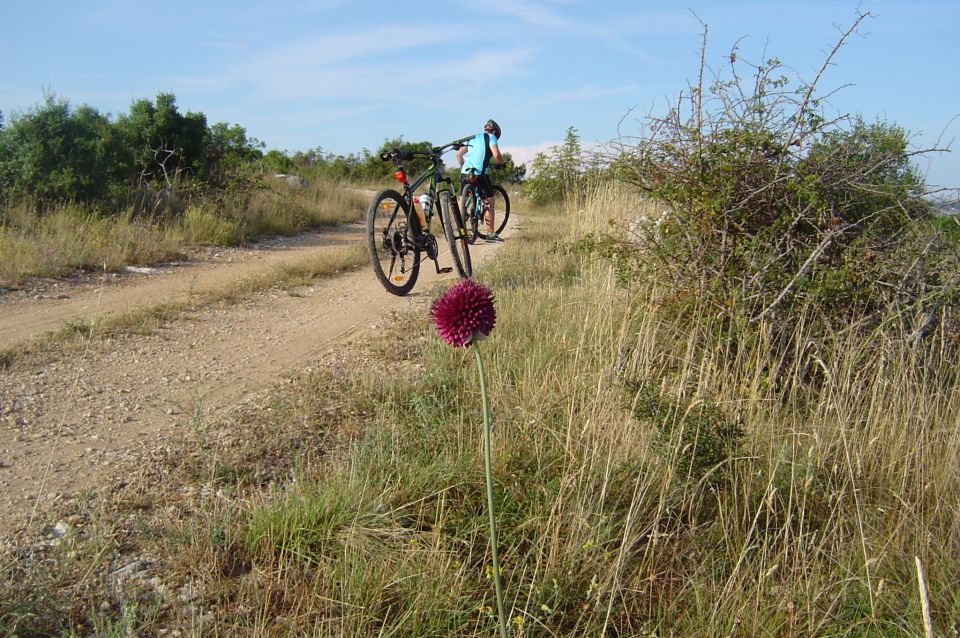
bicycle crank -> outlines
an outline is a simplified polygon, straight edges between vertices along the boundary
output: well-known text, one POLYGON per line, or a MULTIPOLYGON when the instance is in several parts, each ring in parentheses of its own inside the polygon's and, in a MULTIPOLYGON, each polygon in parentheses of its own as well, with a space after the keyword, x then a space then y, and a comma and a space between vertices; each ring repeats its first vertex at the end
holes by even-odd
POLYGON ((438 255, 438 245, 435 237, 431 235, 427 235, 424 239, 425 239, 425 245, 424 247, 428 257, 436 262, 438 255))

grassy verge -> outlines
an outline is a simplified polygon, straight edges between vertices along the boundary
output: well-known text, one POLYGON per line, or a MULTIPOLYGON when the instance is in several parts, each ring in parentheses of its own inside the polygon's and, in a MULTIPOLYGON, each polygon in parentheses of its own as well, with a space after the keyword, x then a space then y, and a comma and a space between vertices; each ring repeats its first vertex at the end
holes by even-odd
POLYGON ((189 248, 199 245, 237 245, 256 237, 267 235, 290 235, 312 227, 362 219, 367 198, 354 187, 331 181, 294 189, 268 182, 260 189, 235 193, 230 201, 197 200, 189 202, 181 215, 157 219, 136 219, 132 212, 104 217, 76 205, 67 204, 39 213, 27 205, 12 206, 0 214, 0 285, 20 285, 31 278, 63 276, 75 270, 115 270, 125 265, 147 265, 181 257, 189 248))
MULTIPOLYGON (((498 323, 484 348, 496 421, 494 454, 504 582, 513 636, 894 636, 923 634, 914 557, 923 563, 937 631, 948 632, 960 615, 957 576, 960 571, 960 488, 958 481, 960 394, 948 361, 864 343, 845 343, 838 358, 802 351, 785 363, 745 325, 740 331, 718 330, 710 309, 694 307, 686 319, 659 302, 670 290, 621 288, 607 266, 563 249, 586 231, 644 210, 644 204, 621 192, 603 192, 580 214, 521 210, 526 230, 503 247, 500 259, 480 274, 497 296, 498 323)), ((310 371, 295 372, 266 405, 244 410, 222 423, 194 423, 195 438, 173 462, 159 459, 144 470, 147 479, 114 495, 110 510, 80 521, 83 531, 29 559, 6 556, 0 594, 0 620, 21 633, 154 633, 174 629, 191 635, 494 636, 496 629, 484 506, 480 400, 471 355, 440 344, 421 309, 412 315, 384 318, 357 351, 310 371), (134 557, 145 565, 142 578, 120 578, 134 557)))

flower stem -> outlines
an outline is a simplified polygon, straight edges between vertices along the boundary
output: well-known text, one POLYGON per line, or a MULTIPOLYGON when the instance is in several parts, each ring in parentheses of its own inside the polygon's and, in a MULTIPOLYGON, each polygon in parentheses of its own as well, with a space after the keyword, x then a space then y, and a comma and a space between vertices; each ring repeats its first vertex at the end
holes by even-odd
POLYGON ((498 612, 501 638, 508 638, 507 620, 504 607, 500 575, 498 548, 498 537, 494 504, 492 458, 491 429, 491 422, 488 396, 486 386, 485 370, 478 343, 473 340, 473 347, 476 357, 479 375, 483 407, 484 427, 484 442, 486 482, 493 570, 493 576, 498 612))

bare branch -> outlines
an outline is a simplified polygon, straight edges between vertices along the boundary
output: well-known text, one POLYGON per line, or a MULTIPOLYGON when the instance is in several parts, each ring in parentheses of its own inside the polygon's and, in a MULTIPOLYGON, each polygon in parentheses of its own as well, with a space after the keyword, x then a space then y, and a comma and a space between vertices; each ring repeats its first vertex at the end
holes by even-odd
POLYGON ((828 233, 820 243, 809 256, 787 285, 777 296, 753 321, 759 321, 770 315, 795 286, 797 282, 823 254, 831 244, 847 230, 849 226, 828 233))
MULTIPOLYGON (((820 80, 833 59, 849 37, 865 19, 873 16, 868 12, 860 12, 858 9, 858 15, 853 23, 841 36, 833 48, 826 57, 814 79, 808 86, 795 117, 795 124, 793 129, 787 138, 787 144, 791 143, 794 139, 808 108, 813 94, 820 80)), ((777 174, 784 168, 782 160, 777 167, 777 174)))

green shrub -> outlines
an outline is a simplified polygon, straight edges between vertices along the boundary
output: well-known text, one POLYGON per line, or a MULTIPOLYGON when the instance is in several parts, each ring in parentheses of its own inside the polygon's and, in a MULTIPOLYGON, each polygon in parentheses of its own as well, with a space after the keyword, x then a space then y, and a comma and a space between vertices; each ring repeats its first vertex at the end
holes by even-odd
POLYGON ((576 206, 583 205, 589 186, 602 176, 602 172, 598 166, 592 164, 589 158, 582 148, 578 134, 574 126, 567 129, 564 144, 554 147, 547 153, 538 153, 531 165, 531 174, 524 182, 523 192, 534 204, 539 205, 567 201, 576 206))
POLYGON ((95 109, 87 106, 72 109, 66 100, 49 94, 42 105, 29 112, 14 118, 6 128, 0 130, 0 185, 9 201, 35 197, 47 203, 74 199, 90 201, 106 195, 108 182, 103 176, 110 173, 111 165, 117 147, 109 132, 109 121, 95 109))
POLYGON ((204 113, 180 113, 173 94, 160 92, 154 100, 140 99, 114 121, 87 105, 74 107, 65 99, 48 94, 43 104, 13 117, 6 126, 0 126, 0 193, 9 205, 28 200, 43 211, 69 200, 94 206, 110 214, 121 214, 136 192, 150 189, 203 190, 229 186, 234 174, 247 172, 261 155, 262 142, 248 136, 242 126, 219 123, 208 126, 204 113))
POLYGON ((960 245, 960 216, 954 214, 948 215, 940 214, 934 220, 934 225, 952 242, 957 245, 960 245))

